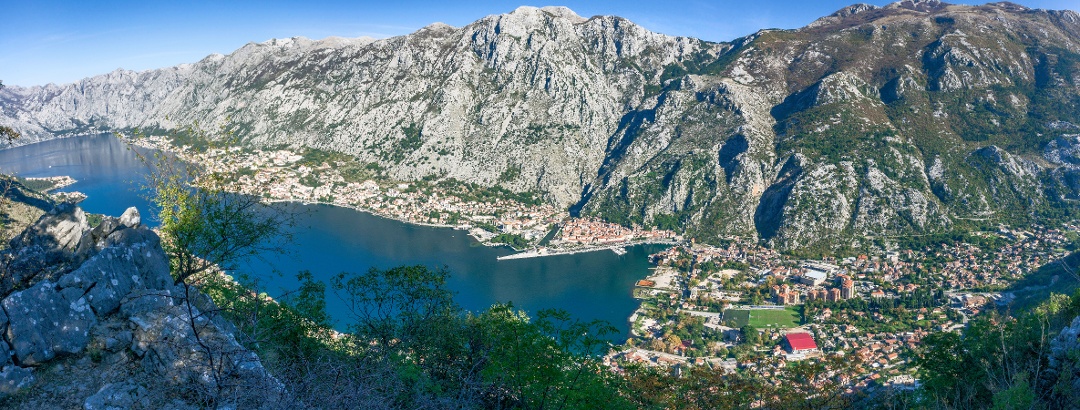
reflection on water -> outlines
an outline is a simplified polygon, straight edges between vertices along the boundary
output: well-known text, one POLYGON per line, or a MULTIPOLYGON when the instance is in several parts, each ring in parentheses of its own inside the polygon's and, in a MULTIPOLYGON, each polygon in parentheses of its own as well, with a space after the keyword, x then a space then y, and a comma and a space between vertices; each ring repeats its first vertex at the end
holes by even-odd
MULTIPOLYGON (((279 294, 278 290, 296 287, 295 274, 301 270, 309 270, 318 278, 326 279, 342 271, 363 271, 373 266, 383 268, 408 264, 449 267, 451 274, 448 286, 457 293, 457 302, 469 310, 482 310, 497 302, 513 302, 516 306, 533 312, 545 308, 561 308, 583 320, 602 319, 610 322, 626 332, 627 318, 638 305, 631 297, 633 283, 648 273, 647 253, 658 251, 660 246, 638 246, 629 248, 627 254, 620 256, 608 251, 517 260, 497 261, 495 257, 511 253, 511 249, 480 246, 463 231, 411 225, 347 209, 321 205, 291 205, 299 214, 291 256, 266 255, 265 261, 254 260, 245 266, 264 283, 270 294, 279 294)), ((89 198, 81 204, 89 212, 119 215, 129 206, 137 206, 145 215, 150 206, 138 191, 147 168, 122 142, 108 135, 56 140, 0 151, 0 171, 28 177, 69 175, 80 181, 65 189, 85 192, 89 198)), ((328 309, 340 328, 349 322, 343 302, 328 291, 328 309)))

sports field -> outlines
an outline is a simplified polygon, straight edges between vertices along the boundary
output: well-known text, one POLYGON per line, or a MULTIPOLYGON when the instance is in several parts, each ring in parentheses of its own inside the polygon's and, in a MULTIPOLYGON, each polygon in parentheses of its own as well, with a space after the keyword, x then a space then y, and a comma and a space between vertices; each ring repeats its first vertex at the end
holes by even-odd
POLYGON ((740 328, 748 324, 757 328, 789 328, 798 326, 800 321, 800 315, 795 308, 790 307, 783 309, 729 309, 724 311, 724 315, 722 321, 726 326, 740 328))
POLYGON ((800 321, 800 314, 793 308, 789 307, 782 310, 768 310, 764 309, 760 310, 751 310, 749 321, 749 325, 759 328, 775 327, 784 328, 789 328, 798 326, 800 321))

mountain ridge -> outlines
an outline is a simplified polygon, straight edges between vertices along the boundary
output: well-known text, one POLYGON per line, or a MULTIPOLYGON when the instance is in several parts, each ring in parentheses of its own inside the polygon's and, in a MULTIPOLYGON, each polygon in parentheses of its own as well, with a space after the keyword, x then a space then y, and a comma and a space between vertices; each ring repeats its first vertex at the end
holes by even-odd
POLYGON ((519 191, 539 191, 548 202, 621 223, 651 224, 671 219, 704 241, 742 235, 785 249, 841 245, 862 246, 876 238, 942 231, 994 214, 996 222, 1011 223, 1059 211, 1080 194, 1078 167, 1058 153, 1071 134, 1049 124, 1079 122, 1080 78, 1080 15, 1074 12, 1031 9, 1011 3, 959 6, 932 0, 908 0, 881 7, 854 4, 796 30, 764 30, 725 44, 653 33, 614 15, 583 18, 567 8, 522 7, 506 14, 489 16, 459 28, 434 23, 411 34, 387 39, 279 40, 248 44, 227 56, 209 56, 198 63, 140 73, 114 72, 68 85, 0 90, 1 118, 33 139, 95 130, 168 129, 194 122, 205 124, 225 122, 249 144, 265 146, 284 144, 343 152, 382 167, 392 179, 449 178, 519 191))

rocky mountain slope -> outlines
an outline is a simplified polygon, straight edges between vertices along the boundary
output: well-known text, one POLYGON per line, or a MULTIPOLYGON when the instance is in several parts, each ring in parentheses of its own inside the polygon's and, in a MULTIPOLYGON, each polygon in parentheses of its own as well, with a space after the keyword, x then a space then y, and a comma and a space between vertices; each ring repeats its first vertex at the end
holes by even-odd
POLYGON ((0 255, 0 406, 15 408, 168 408, 179 409, 230 406, 237 408, 260 408, 281 401, 282 385, 262 367, 259 358, 236 342, 232 325, 215 316, 202 313, 214 310, 205 296, 173 284, 168 261, 155 233, 141 225, 138 212, 132 207, 120 218, 106 217, 95 227, 89 226, 85 212, 67 202, 53 209, 11 241, 0 255))
POLYGON ((678 224, 704 241, 734 235, 756 238, 785 249, 860 242, 863 238, 938 231, 975 221, 1030 222, 1069 209, 1080 196, 1080 15, 1072 11, 1033 10, 1007 2, 963 7, 930 0, 907 0, 882 7, 855 4, 799 30, 765 30, 727 44, 655 34, 617 16, 583 18, 564 8, 521 8, 458 28, 435 24, 409 35, 382 40, 330 38, 319 42, 298 38, 248 45, 227 56, 214 55, 194 64, 139 73, 119 71, 67 85, 0 90, 0 122, 13 125, 32 140, 104 130, 167 129, 197 121, 206 124, 227 122, 247 142, 259 145, 289 144, 344 152, 383 167, 392 179, 412 180, 431 176, 540 192, 552 203, 621 223, 678 224))

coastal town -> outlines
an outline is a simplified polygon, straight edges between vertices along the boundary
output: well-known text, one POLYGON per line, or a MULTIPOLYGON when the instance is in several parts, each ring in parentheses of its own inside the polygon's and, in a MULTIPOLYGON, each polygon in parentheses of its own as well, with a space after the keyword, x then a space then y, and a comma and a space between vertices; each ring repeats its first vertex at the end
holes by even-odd
POLYGON ((129 140, 134 145, 177 154, 183 161, 208 165, 208 171, 237 176, 235 189, 240 193, 259 196, 268 202, 287 201, 326 204, 350 208, 409 223, 463 229, 483 244, 491 246, 507 245, 522 252, 507 258, 522 258, 610 249, 619 254, 624 246, 648 243, 675 243, 682 239, 671 230, 648 229, 638 226, 628 228, 594 219, 571 217, 568 212, 541 201, 520 201, 489 193, 485 189, 453 181, 434 183, 422 181, 392 182, 370 177, 347 177, 340 172, 342 159, 313 159, 287 149, 269 150, 245 150, 235 147, 198 150, 188 146, 175 146, 170 138, 159 136, 148 136, 129 140))
POLYGON ((172 152, 184 160, 208 165, 211 171, 237 176, 238 192, 262 197, 266 202, 295 201, 347 207, 406 222, 464 229, 485 245, 508 245, 522 252, 502 257, 510 259, 609 249, 618 253, 626 246, 644 243, 670 244, 668 248, 651 256, 653 274, 636 282, 634 294, 641 304, 629 319, 630 336, 624 345, 604 358, 615 370, 633 364, 680 370, 695 365, 724 371, 746 370, 778 372, 789 362, 843 358, 854 366, 849 381, 851 388, 883 387, 909 389, 918 385, 914 362, 923 339, 930 333, 962 330, 970 318, 1014 299, 1008 287, 1050 262, 1066 257, 1070 245, 1080 239, 1080 226, 1075 222, 1058 227, 1033 226, 1025 231, 1002 227, 994 231, 976 232, 960 240, 938 241, 905 249, 841 258, 799 259, 736 237, 721 246, 695 242, 672 231, 633 226, 627 227, 592 218, 577 218, 543 201, 515 200, 504 195, 487 195, 479 188, 456 182, 450 185, 427 181, 388 182, 382 177, 345 175, 340 160, 318 158, 284 149, 264 151, 235 148, 198 150, 175 146, 164 137, 150 137, 132 141, 141 146, 172 152))

